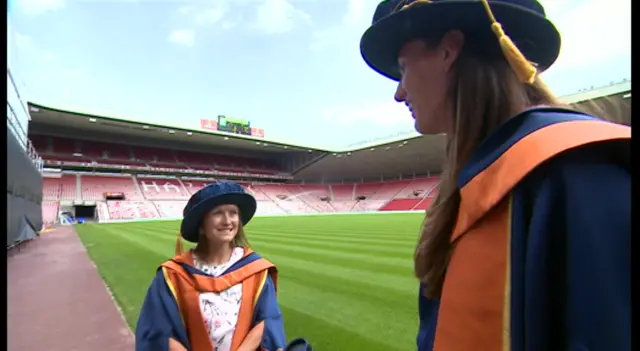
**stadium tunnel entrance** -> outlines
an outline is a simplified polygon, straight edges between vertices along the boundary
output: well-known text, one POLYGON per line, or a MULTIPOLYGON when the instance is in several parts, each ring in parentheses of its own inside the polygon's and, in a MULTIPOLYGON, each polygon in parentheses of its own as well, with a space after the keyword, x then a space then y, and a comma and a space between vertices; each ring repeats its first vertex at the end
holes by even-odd
POLYGON ((87 221, 93 222, 96 221, 96 205, 95 204, 91 205, 74 205, 75 218, 78 224, 87 221))

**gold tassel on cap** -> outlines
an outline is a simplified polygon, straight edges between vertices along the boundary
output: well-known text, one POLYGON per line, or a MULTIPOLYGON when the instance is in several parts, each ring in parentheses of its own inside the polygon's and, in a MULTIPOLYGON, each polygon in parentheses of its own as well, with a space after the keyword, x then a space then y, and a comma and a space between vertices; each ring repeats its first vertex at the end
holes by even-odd
POLYGON ((181 234, 182 233, 178 232, 175 250, 175 255, 178 256, 182 255, 184 251, 182 241, 181 234))
MULTIPOLYGON (((401 9, 406 9, 413 5, 421 3, 431 3, 431 0, 416 0, 408 4, 403 5, 401 9)), ((406 3, 406 1, 401 2, 401 4, 404 3, 406 3)))
POLYGON ((535 80, 537 70, 534 65, 530 63, 509 37, 505 33, 500 23, 497 22, 489 6, 488 0, 481 0, 492 24, 491 28, 498 38, 500 46, 507 61, 514 72, 522 83, 532 84, 535 80))

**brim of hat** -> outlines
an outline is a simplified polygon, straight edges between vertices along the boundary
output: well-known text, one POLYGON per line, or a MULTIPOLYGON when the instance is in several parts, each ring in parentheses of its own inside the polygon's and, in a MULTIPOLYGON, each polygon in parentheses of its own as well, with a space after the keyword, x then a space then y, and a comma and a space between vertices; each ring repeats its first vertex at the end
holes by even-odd
POLYGON ((303 338, 298 338, 293 340, 288 344, 286 348, 287 350, 300 351, 305 351, 310 349, 309 344, 307 340, 303 338))
POLYGON ((257 204, 254 197, 245 193, 228 193, 204 200, 195 205, 183 219, 181 225, 181 234, 184 239, 190 242, 197 242, 199 238, 199 228, 203 217, 207 212, 220 205, 233 204, 239 207, 240 219, 244 226, 251 220, 255 213, 257 208, 257 204))
MULTIPOLYGON (((425 38, 430 35, 456 29, 466 32, 480 34, 484 31, 488 40, 498 40, 491 32, 491 22, 481 1, 465 0, 457 1, 451 0, 412 5, 409 9, 402 10, 383 18, 374 24, 363 34, 360 44, 361 53, 366 63, 373 69, 384 76, 396 81, 400 80, 397 59, 402 46, 414 39, 425 38)), ((511 38, 528 60, 536 64, 540 73, 550 67, 558 57, 560 48, 560 36, 556 28, 549 20, 537 13, 511 4, 499 2, 490 2, 491 9, 497 21, 501 23, 506 34, 511 38)))

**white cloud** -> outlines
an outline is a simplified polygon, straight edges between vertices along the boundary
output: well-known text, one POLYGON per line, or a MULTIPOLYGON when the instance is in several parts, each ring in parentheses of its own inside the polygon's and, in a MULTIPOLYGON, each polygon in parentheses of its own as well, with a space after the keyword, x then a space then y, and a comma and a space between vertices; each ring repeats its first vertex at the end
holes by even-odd
POLYGON ((8 52, 7 56, 8 60, 16 59, 16 61, 21 61, 21 58, 25 58, 29 57, 40 61, 45 64, 50 64, 58 60, 58 56, 55 52, 41 48, 34 40, 32 37, 18 32, 12 33, 9 30, 8 41, 8 52), (17 55, 14 58, 14 53, 17 55))
POLYGON ((178 29, 171 32, 168 37, 168 41, 178 44, 188 46, 193 46, 195 42, 195 34, 193 30, 185 29, 178 29))
POLYGON ((50 11, 55 11, 64 8, 66 4, 65 0, 15 0, 16 4, 22 11, 28 15, 35 16, 50 11))
POLYGON ((49 51, 45 51, 43 52, 42 53, 42 59, 48 62, 54 61, 58 58, 56 53, 49 51))
POLYGON ((357 25, 362 22, 363 18, 365 18, 366 10, 366 0, 347 0, 347 11, 343 19, 343 23, 346 25, 357 25))
POLYGON ((412 118, 407 108, 402 104, 392 101, 384 101, 380 102, 359 104, 359 106, 347 106, 334 108, 325 110, 322 117, 328 122, 340 125, 351 125, 359 123, 364 123, 384 127, 396 126, 405 123, 412 118))
POLYGON ((188 5, 186 5, 181 7, 180 7, 178 11, 179 13, 184 15, 189 14, 193 11, 193 7, 188 5))
POLYGON ((193 23, 199 27, 214 25, 224 30, 228 30, 249 22, 248 26, 264 34, 278 34, 287 32, 293 29, 298 23, 311 21, 310 16, 293 5, 293 0, 230 0, 200 1, 196 0, 178 8, 178 14, 192 18, 193 23), (243 21, 242 16, 247 11, 252 11, 255 15, 252 21, 243 21))
POLYGON ((228 30, 236 27, 238 23, 233 21, 223 21, 221 24, 221 25, 224 30, 228 30))
POLYGON ((313 40, 310 45, 311 50, 317 51, 344 44, 351 46, 356 45, 362 33, 367 27, 369 23, 369 16, 373 14, 376 4, 375 2, 368 2, 365 0, 348 0, 346 3, 346 11, 337 25, 318 30, 313 33, 313 40))
POLYGON ((216 7, 207 9, 202 11, 198 11, 198 12, 195 16, 196 24, 200 25, 213 24, 218 23, 224 16, 226 12, 226 7, 221 5, 216 7))
POLYGON ((33 40, 30 36, 15 32, 15 35, 14 35, 16 47, 20 50, 25 50, 33 48, 33 40))
POLYGON ((301 21, 310 22, 310 18, 308 14, 292 5, 288 0, 264 0, 257 8, 256 28, 266 34, 278 34, 287 32, 293 29, 293 28, 296 23, 301 21))
POLYGON ((548 0, 543 2, 547 11, 547 15, 554 23, 561 34, 562 40, 561 52, 557 61, 548 72, 559 72, 569 69, 576 69, 583 70, 606 61, 621 54, 631 54, 631 0, 596 0, 558 1, 548 0))
POLYGON ((236 26, 238 21, 229 19, 228 19, 230 4, 227 0, 218 0, 214 2, 191 3, 178 8, 178 13, 182 15, 190 18, 197 27, 202 27, 216 25, 224 30, 230 29, 236 26), (212 3, 216 5, 211 6, 212 3))

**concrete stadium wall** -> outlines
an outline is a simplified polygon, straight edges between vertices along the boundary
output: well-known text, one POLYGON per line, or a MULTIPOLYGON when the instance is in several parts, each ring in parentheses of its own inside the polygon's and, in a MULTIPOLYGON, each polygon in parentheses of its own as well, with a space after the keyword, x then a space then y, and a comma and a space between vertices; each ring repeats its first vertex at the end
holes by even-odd
POLYGON ((7 248, 25 240, 32 239, 42 227, 42 211, 41 207, 43 190, 43 184, 42 177, 39 171, 27 154, 21 143, 16 137, 9 127, 7 127, 7 248))

